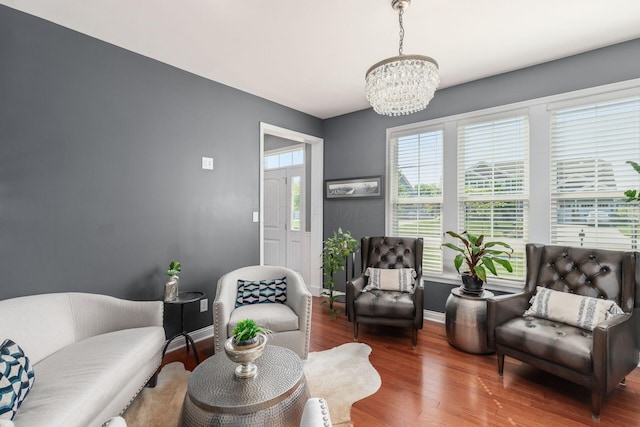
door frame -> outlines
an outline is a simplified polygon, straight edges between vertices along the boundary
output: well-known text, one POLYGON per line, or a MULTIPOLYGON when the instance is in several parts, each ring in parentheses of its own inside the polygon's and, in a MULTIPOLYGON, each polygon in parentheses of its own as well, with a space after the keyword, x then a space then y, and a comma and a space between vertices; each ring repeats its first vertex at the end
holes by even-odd
POLYGON ((311 153, 311 174, 306 178, 310 180, 310 194, 305 196, 310 197, 310 249, 308 262, 311 281, 307 286, 315 297, 321 294, 322 284, 321 258, 323 243, 323 150, 324 139, 266 123, 260 121, 260 152, 259 175, 259 233, 260 265, 264 265, 264 224, 263 220, 264 214, 264 135, 271 135, 310 145, 311 153))

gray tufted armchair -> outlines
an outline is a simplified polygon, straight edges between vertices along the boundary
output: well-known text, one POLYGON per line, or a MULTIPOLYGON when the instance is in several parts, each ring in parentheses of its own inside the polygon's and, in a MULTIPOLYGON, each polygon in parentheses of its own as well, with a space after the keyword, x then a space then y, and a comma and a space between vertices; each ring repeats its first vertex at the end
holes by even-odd
POLYGON ((422 283, 423 238, 389 237, 363 237, 361 241, 361 275, 347 283, 346 293, 347 297, 347 314, 350 322, 354 323, 354 339, 358 340, 358 324, 363 323, 407 327, 412 328, 412 344, 415 349, 417 342, 417 330, 423 328, 423 321, 424 289, 422 283), (414 293, 384 290, 362 291, 368 283, 369 278, 364 275, 367 267, 386 269, 411 268, 415 269, 417 275, 414 293))
POLYGON ((498 374, 503 375, 505 354, 545 371, 590 388, 592 393, 592 414, 595 419, 599 419, 603 397, 620 383, 624 384, 625 376, 637 367, 639 358, 638 334, 634 309, 638 308, 640 287, 635 286, 640 275, 638 253, 534 244, 528 244, 526 248, 527 272, 524 289, 521 293, 498 297, 488 300, 488 334, 489 346, 497 352, 498 374), (522 317, 537 286, 545 287, 553 290, 615 301, 625 313, 599 323, 593 332, 560 322, 534 317, 522 317))

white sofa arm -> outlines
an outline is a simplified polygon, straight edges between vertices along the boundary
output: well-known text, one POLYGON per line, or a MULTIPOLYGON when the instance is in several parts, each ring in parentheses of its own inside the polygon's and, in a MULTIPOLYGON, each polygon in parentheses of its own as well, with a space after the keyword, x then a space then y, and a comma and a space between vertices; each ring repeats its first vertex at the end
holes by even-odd
POLYGON ((304 408, 302 418, 300 423, 300 427, 331 427, 332 425, 328 406, 326 401, 321 398, 311 398, 307 400, 304 408))
POLYGON ((0 420, 0 427, 14 427, 14 425, 13 421, 9 420, 0 420))
POLYGON ((133 328, 156 326, 163 327, 163 303, 159 301, 130 301, 104 295, 83 293, 69 293, 75 326, 76 340, 80 340, 105 333, 133 328))

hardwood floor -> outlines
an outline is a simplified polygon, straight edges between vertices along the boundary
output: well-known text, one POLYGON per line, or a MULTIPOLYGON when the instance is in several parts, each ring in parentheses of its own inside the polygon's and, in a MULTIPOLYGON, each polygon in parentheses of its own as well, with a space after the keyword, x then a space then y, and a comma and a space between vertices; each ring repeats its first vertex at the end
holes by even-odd
MULTIPOLYGON (((370 359, 382 378, 382 386, 377 393, 354 404, 350 415, 355 427, 446 426, 524 426, 528 427, 555 426, 640 426, 640 369, 636 369, 627 379, 627 385, 611 392, 604 401, 600 423, 591 419, 590 392, 586 389, 506 357, 504 378, 498 378, 495 356, 466 354, 451 347, 446 340, 444 324, 425 321, 424 329, 418 332, 418 349, 411 349, 411 331, 397 328, 361 325, 359 333, 360 342, 368 344, 373 349, 370 359)), ((326 306, 320 304, 321 298, 314 298, 310 351, 320 351, 353 341, 352 326, 343 314, 333 317, 326 313, 326 306)), ((181 349, 166 355, 164 363, 182 360, 190 371, 196 366, 192 356, 181 349)), ((212 339, 197 343, 201 360, 212 354, 212 339)))

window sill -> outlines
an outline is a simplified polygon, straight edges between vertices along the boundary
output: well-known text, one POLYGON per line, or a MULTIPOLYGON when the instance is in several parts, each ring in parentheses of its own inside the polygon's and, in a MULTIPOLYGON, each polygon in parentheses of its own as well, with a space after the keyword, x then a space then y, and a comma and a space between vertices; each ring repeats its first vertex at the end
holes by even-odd
MULTIPOLYGON (((523 282, 504 280, 499 280, 497 284, 495 279, 489 278, 490 282, 484 284, 484 287, 489 290, 510 293, 519 293, 523 288, 523 282)), ((423 281, 428 281, 457 286, 461 285, 461 279, 459 275, 450 275, 444 274, 442 275, 423 275, 423 281)))

